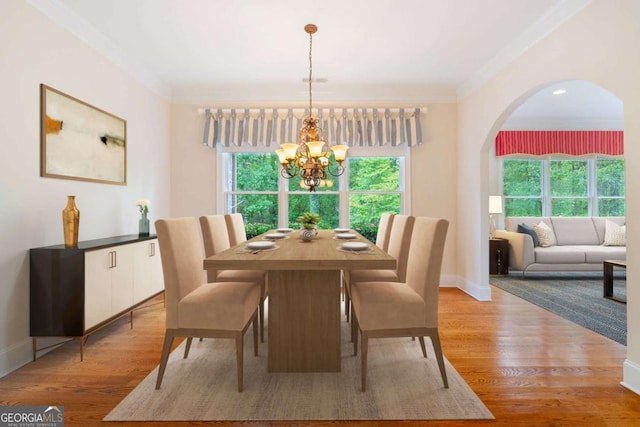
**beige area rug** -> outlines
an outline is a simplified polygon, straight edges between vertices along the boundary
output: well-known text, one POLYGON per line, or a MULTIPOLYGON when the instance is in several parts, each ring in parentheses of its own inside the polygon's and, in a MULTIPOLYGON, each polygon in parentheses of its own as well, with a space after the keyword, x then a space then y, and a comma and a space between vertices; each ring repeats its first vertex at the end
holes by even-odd
POLYGON ((170 356, 161 389, 155 390, 157 367, 121 402, 105 417, 103 421, 220 421, 335 420, 404 420, 495 419, 491 413, 450 364, 445 360, 450 389, 443 388, 434 353, 427 338, 428 359, 423 358, 418 341, 407 338, 378 339, 369 341, 369 362, 366 393, 360 391, 360 357, 353 357, 353 345, 346 340, 349 335, 349 325, 343 321, 342 373, 267 373, 267 343, 260 344, 258 357, 253 356, 251 327, 245 336, 244 391, 237 393, 234 341, 217 339, 194 340, 188 359, 183 359, 184 342, 170 356))

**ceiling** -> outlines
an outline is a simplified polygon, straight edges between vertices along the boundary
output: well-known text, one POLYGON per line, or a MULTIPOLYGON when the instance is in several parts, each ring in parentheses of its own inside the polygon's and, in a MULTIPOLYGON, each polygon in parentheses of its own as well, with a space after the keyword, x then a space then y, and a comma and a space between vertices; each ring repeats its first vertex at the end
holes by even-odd
POLYGON ((303 102, 308 99, 308 85, 302 81, 309 73, 309 36, 303 31, 306 23, 315 23, 319 30, 313 37, 313 78, 329 80, 313 85, 313 102, 452 102, 467 94, 585 6, 589 0, 92 0, 28 0, 37 8, 173 102, 183 103, 238 102, 303 102))

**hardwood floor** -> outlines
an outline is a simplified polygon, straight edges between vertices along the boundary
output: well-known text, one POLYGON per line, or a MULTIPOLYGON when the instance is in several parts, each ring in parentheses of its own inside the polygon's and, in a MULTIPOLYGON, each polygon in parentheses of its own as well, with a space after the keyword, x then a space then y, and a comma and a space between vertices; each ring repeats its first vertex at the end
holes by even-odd
POLYGON ((482 425, 503 426, 640 426, 640 397, 620 385, 622 378, 622 364, 626 355, 625 347, 500 290, 493 287, 493 302, 479 302, 457 289, 445 288, 440 293, 440 331, 444 354, 494 415, 497 419, 492 421, 372 422, 315 422, 299 423, 277 422, 227 423, 129 423, 101 421, 159 362, 164 330, 164 309, 162 303, 135 311, 133 330, 124 319, 90 337, 85 348, 85 361, 79 362, 78 341, 70 342, 5 377, 0 380, 0 405, 64 405, 65 426, 185 426, 189 425, 254 426, 306 425, 313 426, 355 425, 360 426, 400 426, 413 427, 431 425, 460 426, 482 425))

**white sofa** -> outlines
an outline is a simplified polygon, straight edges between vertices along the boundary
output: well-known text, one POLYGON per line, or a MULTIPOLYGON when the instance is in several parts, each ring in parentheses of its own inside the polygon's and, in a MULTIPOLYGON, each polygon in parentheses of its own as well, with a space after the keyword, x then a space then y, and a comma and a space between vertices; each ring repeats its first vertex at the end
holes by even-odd
POLYGON ((505 230, 496 230, 494 237, 508 239, 510 248, 509 261, 510 269, 524 272, 543 271, 579 271, 602 270, 604 260, 626 260, 626 246, 604 246, 606 219, 620 226, 625 224, 625 217, 506 217, 505 222, 505 230), (555 233, 556 245, 546 247, 534 246, 533 238, 528 234, 518 232, 518 224, 534 225, 542 221, 548 225, 555 233))

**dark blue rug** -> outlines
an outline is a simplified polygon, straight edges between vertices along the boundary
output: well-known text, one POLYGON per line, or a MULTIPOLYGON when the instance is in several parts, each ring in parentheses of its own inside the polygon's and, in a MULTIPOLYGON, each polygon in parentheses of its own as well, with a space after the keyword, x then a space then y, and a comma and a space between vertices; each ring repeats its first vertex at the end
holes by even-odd
MULTIPOLYGON (((603 298, 602 272, 540 273, 528 273, 523 277, 521 273, 515 272, 505 276, 490 276, 490 284, 558 315, 575 323, 594 331, 626 346, 627 325, 626 304, 603 298)), ((614 270, 614 296, 626 299, 626 272, 622 270, 614 270)))

